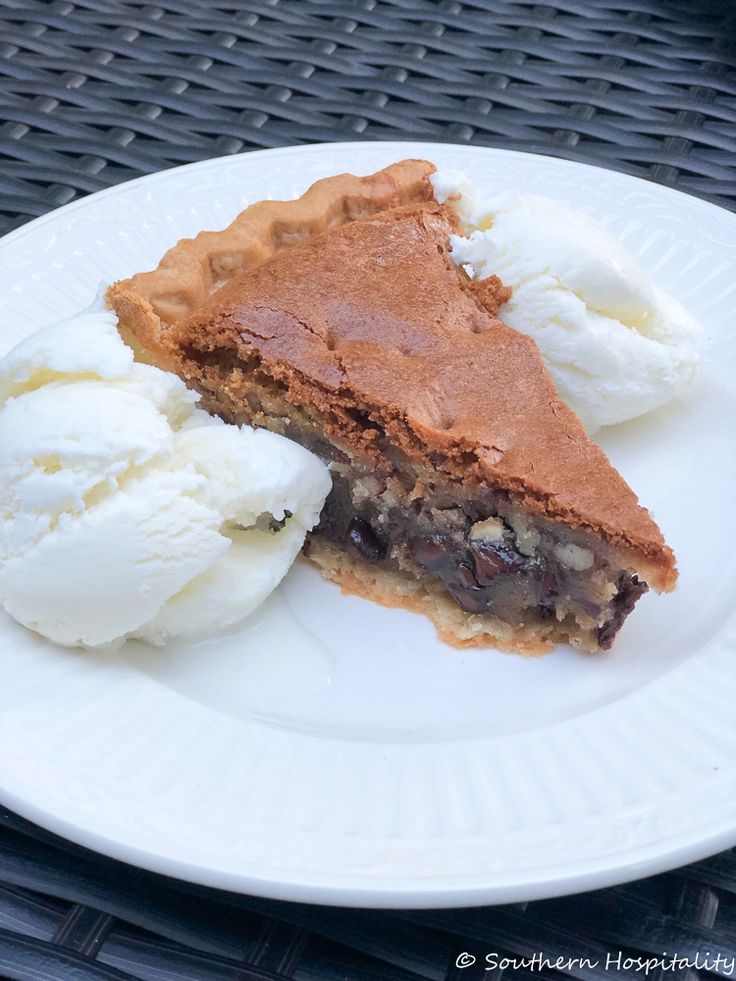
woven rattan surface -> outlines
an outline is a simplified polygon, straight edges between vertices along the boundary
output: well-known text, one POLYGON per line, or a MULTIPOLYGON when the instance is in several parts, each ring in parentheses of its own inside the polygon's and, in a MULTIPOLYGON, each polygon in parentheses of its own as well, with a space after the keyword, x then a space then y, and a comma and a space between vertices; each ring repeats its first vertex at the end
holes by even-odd
POLYGON ((465 142, 549 153, 616 168, 733 206, 736 201, 736 4, 731 0, 510 0, 347 0, 169 0, 150 4, 117 0, 0 0, 0 156, 0 233, 87 192, 169 166, 249 149, 311 141, 402 138, 465 142))
MULTIPOLYGON (((634 173, 736 209, 736 2, 732 0, 472 0, 468 2, 416 0, 212 0, 168 0, 150 5, 119 0, 0 0, 0 233, 82 195, 168 166, 250 149, 311 141, 402 138, 463 142, 549 153, 634 173)), ((710 955, 710 971, 688 968, 680 977, 736 975, 726 959, 736 952, 736 855, 729 853, 664 876, 579 897, 475 911, 387 913, 329 910, 234 896, 174 882, 86 853, 0 809, 0 977, 30 979, 146 978, 158 981, 226 979, 391 981, 395 979, 475 979, 644 977, 626 957, 710 955), (484 955, 494 951, 509 957, 588 958, 591 963, 484 970, 484 955), (463 951, 478 958, 474 966, 461 967, 463 951)), ((659 968, 648 975, 663 981, 674 975, 659 968)))

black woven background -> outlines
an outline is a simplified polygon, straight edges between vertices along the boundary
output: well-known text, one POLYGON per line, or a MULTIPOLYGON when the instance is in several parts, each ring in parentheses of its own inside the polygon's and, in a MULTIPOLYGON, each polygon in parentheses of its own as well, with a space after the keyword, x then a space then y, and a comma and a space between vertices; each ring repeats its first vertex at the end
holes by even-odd
POLYGON ((0 169, 0 233, 84 193, 169 166, 253 148, 325 140, 409 138, 519 148, 598 163, 678 187, 730 206, 736 201, 736 3, 732 0, 515 0, 441 0, 308 0, 168 0, 154 4, 116 0, 0 0, 0 154, 8 156, 0 169))
MULTIPOLYGON (((516 148, 592 162, 646 177, 736 208, 736 0, 471 0, 467 2, 416 0, 215 0, 169 0, 151 5, 115 0, 0 0, 0 233, 86 193, 169 166, 248 149, 322 140, 417 138, 516 148)), ((634 980, 636 972, 604 973, 605 955, 736 953, 736 852, 664 876, 584 896, 496 909, 434 913, 387 913, 329 910, 237 897, 162 879, 69 846, 0 809, 0 977, 68 981, 102 978, 338 981, 458 981, 574 978, 634 980), (492 949, 507 955, 586 956, 601 962, 598 968, 485 971, 452 967, 462 950, 481 956, 492 949)))
MULTIPOLYGON (((402 981, 556 981, 569 977, 587 981, 646 981, 634 968, 605 971, 606 956, 629 958, 661 957, 663 952, 687 958, 736 954, 736 854, 729 853, 666 875, 615 888, 562 899, 475 910, 390 912, 346 910, 274 902, 190 886, 106 860, 53 838, 0 808, 0 976, 25 981, 60 981, 131 978, 164 981, 402 981), (492 950, 505 957, 587 958, 600 963, 594 968, 484 970, 484 956, 492 950), (456 969, 456 960, 463 951, 476 955, 478 964, 469 969, 456 969)), ((706 979, 706 972, 687 969, 676 974, 654 969, 649 981, 706 979)), ((727 963, 712 976, 729 977, 727 963)))

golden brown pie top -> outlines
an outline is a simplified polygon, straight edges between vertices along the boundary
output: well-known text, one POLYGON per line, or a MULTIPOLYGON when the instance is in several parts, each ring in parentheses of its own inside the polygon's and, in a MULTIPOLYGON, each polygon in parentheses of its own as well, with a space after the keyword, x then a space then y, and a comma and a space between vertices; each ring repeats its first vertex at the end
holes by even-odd
POLYGON ((640 551, 671 571, 673 562, 656 525, 573 413, 558 396, 533 340, 503 325, 494 315, 509 293, 498 281, 485 281, 480 289, 448 257, 452 219, 450 211, 432 202, 393 209, 350 223, 273 257, 220 289, 191 318, 174 327, 172 337, 180 347, 235 355, 245 365, 260 364, 269 376, 288 386, 288 401, 328 414, 340 408, 366 413, 365 425, 349 434, 342 423, 334 434, 352 440, 353 448, 364 453, 383 431, 410 457, 435 464, 457 479, 474 479, 502 487, 524 500, 526 508, 601 532, 613 543, 640 551))

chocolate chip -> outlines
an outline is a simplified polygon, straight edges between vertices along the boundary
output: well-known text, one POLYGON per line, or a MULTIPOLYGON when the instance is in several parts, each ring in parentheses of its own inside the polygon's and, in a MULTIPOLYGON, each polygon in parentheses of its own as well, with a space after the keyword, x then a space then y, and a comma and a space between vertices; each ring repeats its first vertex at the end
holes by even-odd
POLYGON ((372 564, 381 561, 386 555, 386 546, 369 523, 362 518, 354 517, 350 523, 345 541, 345 548, 351 556, 361 561, 372 564))
POLYGON ((468 499, 461 504, 463 510, 469 519, 471 524, 487 518, 489 514, 489 498, 482 499, 468 499))
POLYGON ((339 474, 333 474, 332 486, 322 511, 316 531, 330 541, 338 543, 342 542, 348 533, 351 521, 354 515, 354 510, 348 481, 339 474))
POLYGON ((448 536, 436 534, 428 537, 412 539, 409 544, 410 554, 417 565, 439 578, 444 582, 447 589, 464 611, 471 613, 486 613, 491 595, 489 590, 479 585, 472 567, 468 550, 448 536))
POLYGON ((458 562, 462 560, 462 554, 457 544, 446 536, 436 534, 431 536, 411 539, 409 543, 409 550, 412 558, 417 565, 443 578, 453 575, 458 562))
POLYGON ((491 591, 486 588, 476 586, 472 588, 466 588, 453 584, 448 584, 447 589, 464 611, 470 613, 487 613, 489 602, 491 598, 491 591))
POLYGON ((489 585, 498 575, 515 571, 522 566, 523 562, 519 556, 503 546, 499 547, 492 544, 478 541, 479 542, 471 542, 470 549, 472 555, 476 579, 480 585, 489 585))
POLYGON ((598 642, 601 649, 606 650, 610 648, 618 631, 642 594, 648 591, 648 584, 639 581, 637 575, 622 574, 618 586, 618 592, 613 601, 614 614, 598 631, 598 642))
POLYGON ((455 569, 454 581, 460 586, 464 588, 476 588, 479 584, 470 566, 463 562, 460 562, 455 569))

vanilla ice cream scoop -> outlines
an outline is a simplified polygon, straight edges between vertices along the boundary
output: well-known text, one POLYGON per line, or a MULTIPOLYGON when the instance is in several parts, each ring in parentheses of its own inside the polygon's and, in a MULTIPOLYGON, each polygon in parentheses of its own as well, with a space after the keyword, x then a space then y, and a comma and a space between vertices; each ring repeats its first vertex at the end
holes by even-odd
POLYGON ((563 399, 577 412, 589 431, 630 419, 660 406, 693 378, 698 360, 696 342, 701 327, 677 301, 650 283, 633 256, 601 225, 585 214, 552 199, 534 195, 483 197, 463 174, 446 170, 433 176, 436 197, 455 208, 464 234, 452 237, 452 258, 478 280, 496 274, 512 291, 512 297, 498 312, 505 324, 534 338, 563 399))
POLYGON ((273 433, 228 425, 196 408, 197 398, 174 374, 134 362, 132 353, 119 336, 114 315, 100 305, 66 322, 37 331, 0 360, 0 604, 19 622, 60 644, 99 647, 136 637, 160 645, 171 637, 194 636, 235 623, 261 603, 283 578, 317 520, 331 483, 326 467, 303 447, 273 433))

